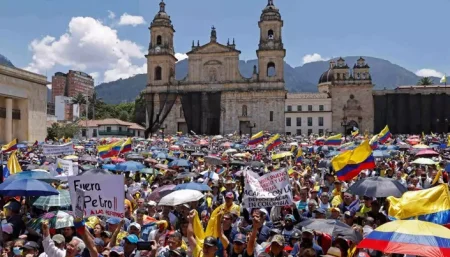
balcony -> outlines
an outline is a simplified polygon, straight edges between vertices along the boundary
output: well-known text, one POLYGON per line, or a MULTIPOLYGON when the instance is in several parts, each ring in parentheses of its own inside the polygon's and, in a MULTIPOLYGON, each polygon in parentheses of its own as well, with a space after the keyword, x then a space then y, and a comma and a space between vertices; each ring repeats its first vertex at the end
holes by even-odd
MULTIPOLYGON (((12 112, 12 119, 16 120, 20 120, 21 118, 21 114, 20 110, 16 109, 13 109, 12 112)), ((0 118, 6 118, 6 108, 2 107, 0 107, 0 118)))
POLYGON ((134 133, 131 131, 113 130, 108 131, 104 130, 99 130, 98 133, 101 136, 134 136, 134 133))

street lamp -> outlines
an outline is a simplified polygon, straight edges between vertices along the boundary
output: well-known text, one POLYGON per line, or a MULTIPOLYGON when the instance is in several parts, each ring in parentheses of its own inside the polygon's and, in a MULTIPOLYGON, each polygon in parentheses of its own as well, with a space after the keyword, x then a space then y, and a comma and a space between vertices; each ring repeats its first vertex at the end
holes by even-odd
POLYGON ((341 123, 341 126, 344 127, 344 142, 346 142, 347 130, 348 123, 347 122, 347 118, 348 117, 344 116, 341 123))
POLYGON ((164 142, 164 132, 167 127, 167 124, 165 124, 161 126, 160 127, 162 135, 162 139, 164 142))
POLYGON ((253 134, 252 133, 252 129, 256 127, 256 123, 253 123, 253 125, 247 124, 249 125, 247 125, 250 130, 250 136, 251 138, 253 134))

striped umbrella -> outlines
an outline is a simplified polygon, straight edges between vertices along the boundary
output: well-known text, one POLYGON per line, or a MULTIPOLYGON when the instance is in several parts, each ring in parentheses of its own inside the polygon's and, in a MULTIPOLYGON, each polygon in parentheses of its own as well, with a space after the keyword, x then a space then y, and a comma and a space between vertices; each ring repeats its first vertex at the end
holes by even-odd
POLYGON ((59 195, 44 196, 39 197, 34 201, 33 206, 35 206, 39 208, 44 210, 48 210, 51 207, 64 207, 71 206, 71 203, 70 194, 68 190, 57 190, 59 191, 59 195))

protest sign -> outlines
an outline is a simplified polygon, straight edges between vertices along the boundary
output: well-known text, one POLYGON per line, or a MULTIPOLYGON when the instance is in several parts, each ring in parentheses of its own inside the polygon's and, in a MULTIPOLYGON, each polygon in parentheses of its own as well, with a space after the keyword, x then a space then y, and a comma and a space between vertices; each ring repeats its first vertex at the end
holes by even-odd
POLYGON ((44 144, 43 147, 43 154, 46 155, 54 155, 69 154, 73 154, 74 152, 73 144, 74 143, 70 142, 69 143, 61 145, 56 145, 44 144))
POLYGON ((74 173, 73 164, 74 163, 70 160, 65 160, 58 158, 57 161, 57 168, 63 169, 62 170, 61 175, 70 176, 71 176, 78 175, 74 173))
POLYGON ((100 215, 123 218, 124 216, 124 177, 121 175, 110 175, 94 174, 96 175, 86 174, 87 175, 71 176, 68 177, 69 188, 72 206, 75 209, 77 202, 76 188, 84 190, 84 204, 85 216, 100 215))
POLYGON ((243 199, 244 208, 262 208, 276 206, 282 206, 291 205, 293 201, 292 196, 292 192, 287 173, 285 169, 269 173, 262 176, 260 176, 256 173, 250 170, 245 170, 245 185, 243 199))
POLYGON ((84 215, 85 205, 84 201, 85 197, 84 190, 77 188, 76 191, 76 204, 74 209, 76 218, 83 218, 84 215))

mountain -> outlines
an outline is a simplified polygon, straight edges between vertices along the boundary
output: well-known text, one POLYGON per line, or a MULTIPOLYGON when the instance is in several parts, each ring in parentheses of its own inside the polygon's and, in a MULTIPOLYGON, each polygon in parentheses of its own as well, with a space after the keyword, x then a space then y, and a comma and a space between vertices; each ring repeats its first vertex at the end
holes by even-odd
MULTIPOLYGON (((372 57, 363 57, 369 66, 372 78, 375 85, 374 89, 393 89, 400 85, 415 85, 420 78, 412 72, 400 66, 383 59, 372 57)), ((317 83, 322 73, 328 70, 329 66, 329 61, 317 61, 319 62, 308 63, 302 66, 297 67, 293 67, 286 63, 284 64, 286 89, 290 92, 317 92, 317 83)), ((116 81, 101 84, 96 87, 96 91, 103 100, 108 103, 115 104, 125 102, 133 101, 146 86, 146 74, 141 74, 125 79, 120 79, 116 81)), ((253 66, 257 64, 257 60, 239 61, 239 68, 243 77, 251 77, 253 72, 253 66)), ((188 59, 180 61, 176 65, 176 79, 183 79, 188 74, 188 59)), ((343 57, 349 66, 352 68, 359 56, 351 56, 347 57, 343 57)), ((439 84, 439 78, 433 78, 434 83, 439 84)))
POLYGON ((1 53, 0 56, 0 65, 8 66, 10 67, 14 67, 14 66, 9 59, 4 56, 1 53))

